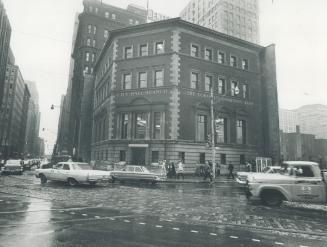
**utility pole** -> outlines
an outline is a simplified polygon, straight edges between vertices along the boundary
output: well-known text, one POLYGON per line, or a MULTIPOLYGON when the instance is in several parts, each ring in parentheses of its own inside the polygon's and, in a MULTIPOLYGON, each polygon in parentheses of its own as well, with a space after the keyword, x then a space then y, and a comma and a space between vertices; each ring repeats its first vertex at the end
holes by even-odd
POLYGON ((211 102, 210 106, 211 116, 211 139, 212 157, 212 164, 213 174, 213 178, 214 180, 216 175, 215 173, 216 169, 215 154, 216 156, 215 143, 215 128, 214 111, 214 102, 213 87, 213 83, 211 83, 210 88, 210 94, 211 102))

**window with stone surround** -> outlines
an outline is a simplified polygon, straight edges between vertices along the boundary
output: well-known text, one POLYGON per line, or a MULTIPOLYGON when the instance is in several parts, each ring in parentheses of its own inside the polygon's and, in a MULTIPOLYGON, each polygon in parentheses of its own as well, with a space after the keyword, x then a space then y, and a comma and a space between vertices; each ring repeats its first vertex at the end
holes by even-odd
POLYGON ((131 73, 127 73, 129 74, 124 74, 123 77, 123 88, 121 89, 131 89, 131 77, 132 79, 131 73))

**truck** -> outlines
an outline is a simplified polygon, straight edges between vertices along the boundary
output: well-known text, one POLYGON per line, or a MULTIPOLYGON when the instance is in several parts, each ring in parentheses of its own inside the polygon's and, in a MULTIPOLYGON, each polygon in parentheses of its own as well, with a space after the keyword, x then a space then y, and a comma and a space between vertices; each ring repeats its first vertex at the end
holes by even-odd
POLYGON ((326 185, 327 177, 327 170, 321 170, 318 163, 306 161, 286 161, 281 165, 282 169, 280 173, 267 174, 263 173, 255 173, 248 175, 246 183, 246 195, 249 200, 256 199, 260 199, 265 204, 269 206, 277 206, 281 205, 283 201, 316 203, 327 203, 327 183, 326 185))

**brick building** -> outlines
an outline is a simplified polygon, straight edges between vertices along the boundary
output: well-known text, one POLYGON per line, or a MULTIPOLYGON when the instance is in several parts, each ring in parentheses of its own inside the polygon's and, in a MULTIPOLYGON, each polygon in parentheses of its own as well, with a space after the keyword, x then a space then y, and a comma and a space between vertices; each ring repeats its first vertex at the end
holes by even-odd
POLYGON ((5 75, 6 73, 7 60, 9 51, 10 40, 11 34, 11 27, 3 4, 1 0, 0 1, 0 108, 1 110, 1 105, 4 92, 5 75))
POLYGON ((84 10, 78 17, 77 28, 72 55, 74 61, 73 68, 72 80, 69 86, 69 92, 66 96, 69 103, 69 120, 68 139, 67 144, 68 152, 76 157, 80 157, 84 159, 90 159, 90 153, 91 133, 88 124, 92 113, 81 107, 86 105, 85 102, 92 102, 93 90, 88 90, 89 88, 93 89, 93 85, 86 85, 94 81, 83 78, 92 73, 94 65, 108 37, 111 30, 128 26, 140 24, 146 22, 146 11, 139 9, 135 6, 130 6, 126 9, 118 8, 101 2, 97 0, 83 0, 84 10))
POLYGON ((136 164, 148 164, 163 159, 174 161, 183 159, 189 170, 193 169, 195 164, 211 158, 211 150, 206 146, 207 134, 211 133, 210 104, 210 85, 213 85, 214 95, 214 120, 216 124, 215 140, 217 149, 216 158, 221 164, 244 164, 246 160, 251 160, 258 156, 272 157, 275 161, 279 159, 279 131, 277 90, 274 46, 263 47, 176 18, 162 21, 115 30, 110 33, 108 40, 94 68, 95 80, 92 145, 92 160, 127 161, 136 164))

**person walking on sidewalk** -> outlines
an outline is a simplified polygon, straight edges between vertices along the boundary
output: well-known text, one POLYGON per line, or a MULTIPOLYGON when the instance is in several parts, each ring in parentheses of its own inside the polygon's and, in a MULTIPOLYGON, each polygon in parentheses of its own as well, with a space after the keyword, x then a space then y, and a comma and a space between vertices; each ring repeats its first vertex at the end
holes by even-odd
POLYGON ((177 179, 179 179, 180 175, 184 180, 184 166, 182 162, 182 160, 180 160, 177 165, 177 179))
POLYGON ((213 178, 212 175, 212 165, 211 167, 209 161, 207 161, 205 162, 204 171, 204 179, 202 180, 206 180, 208 177, 211 183, 213 178))
POLYGON ((227 178, 231 178, 231 176, 234 180, 234 174, 233 173, 234 167, 232 163, 229 163, 228 167, 229 173, 227 177, 227 178))

